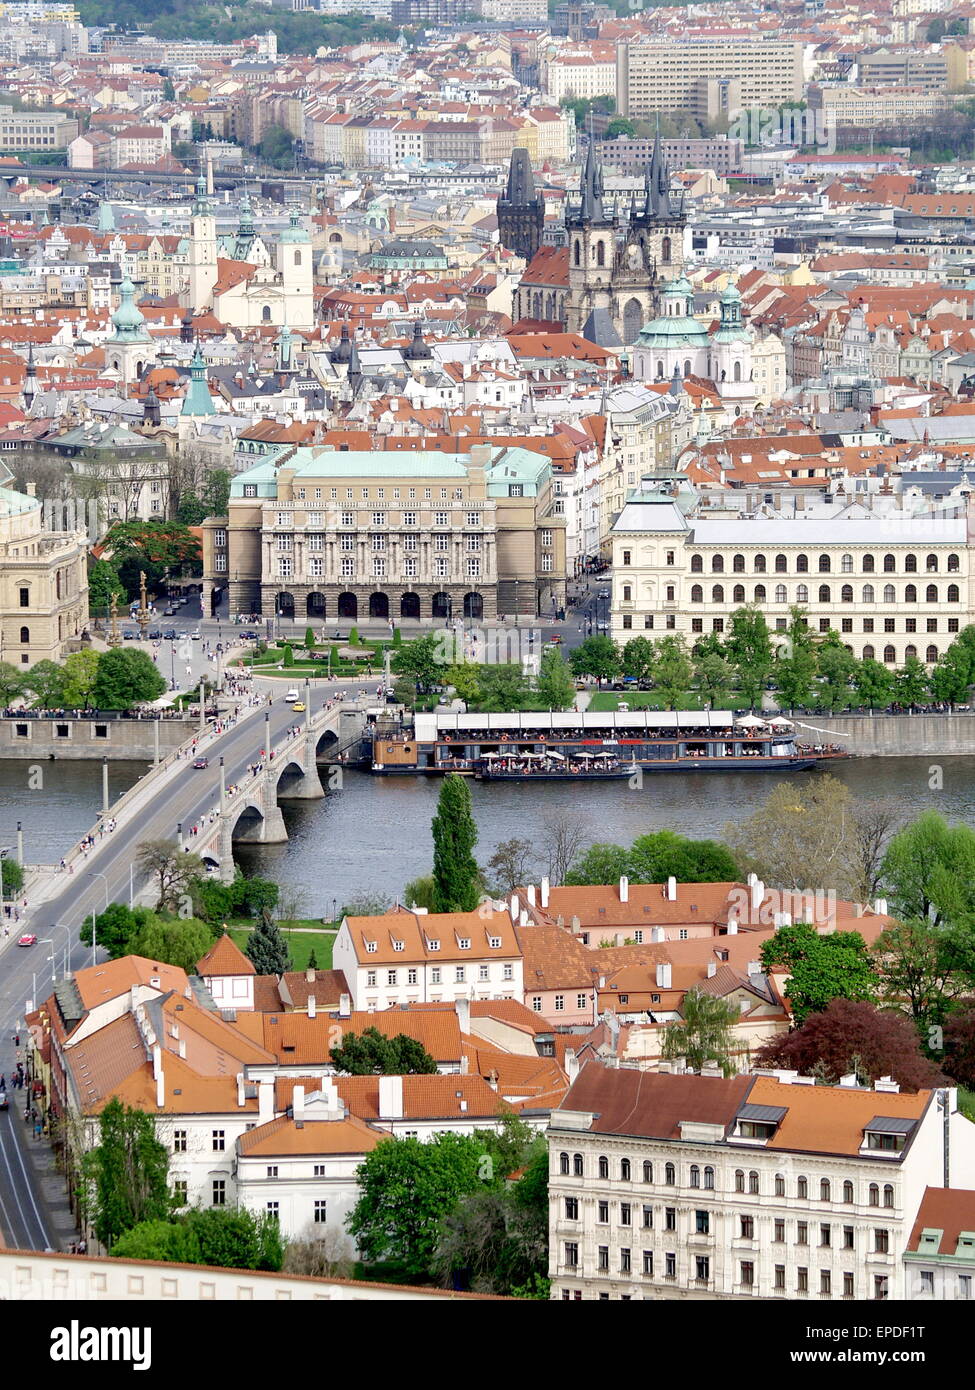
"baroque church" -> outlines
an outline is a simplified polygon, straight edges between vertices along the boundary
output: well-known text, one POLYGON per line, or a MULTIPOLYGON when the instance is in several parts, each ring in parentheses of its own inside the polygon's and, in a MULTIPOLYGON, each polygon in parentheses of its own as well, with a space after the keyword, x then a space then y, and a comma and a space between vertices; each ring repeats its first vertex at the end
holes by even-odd
MULTIPOLYGON (((568 205, 565 216, 567 247, 542 247, 528 264, 514 296, 513 319, 556 323, 565 331, 577 333, 607 348, 633 345, 644 325, 660 315, 660 292, 664 281, 682 275, 686 218, 681 203, 673 198, 658 135, 641 195, 634 194, 625 207, 619 198, 606 198, 601 167, 595 151, 595 142, 590 140, 581 177, 579 198, 568 205)), ((509 201, 513 182, 509 176, 509 201)), ((499 203, 499 225, 503 225, 499 203)))

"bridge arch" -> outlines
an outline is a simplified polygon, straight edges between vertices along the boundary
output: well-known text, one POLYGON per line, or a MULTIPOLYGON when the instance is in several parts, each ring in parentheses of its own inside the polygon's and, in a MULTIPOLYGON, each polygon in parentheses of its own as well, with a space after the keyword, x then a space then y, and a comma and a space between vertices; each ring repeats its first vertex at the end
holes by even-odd
POLYGON ((236 816, 231 827, 231 840, 239 842, 260 842, 263 836, 265 819, 262 809, 254 803, 247 803, 236 816))
POLYGON ((275 783, 275 791, 278 799, 287 799, 297 793, 305 778, 305 768, 293 757, 285 761, 278 773, 275 783))

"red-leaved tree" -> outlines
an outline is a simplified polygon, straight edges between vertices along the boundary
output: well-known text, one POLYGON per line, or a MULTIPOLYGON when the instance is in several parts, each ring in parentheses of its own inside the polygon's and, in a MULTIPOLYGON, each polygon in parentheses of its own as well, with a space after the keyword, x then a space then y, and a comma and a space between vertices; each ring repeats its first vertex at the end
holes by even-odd
POLYGON ((950 1015, 944 1024, 944 1070, 951 1079, 971 1090, 975 1089, 975 1008, 968 1007, 950 1015))

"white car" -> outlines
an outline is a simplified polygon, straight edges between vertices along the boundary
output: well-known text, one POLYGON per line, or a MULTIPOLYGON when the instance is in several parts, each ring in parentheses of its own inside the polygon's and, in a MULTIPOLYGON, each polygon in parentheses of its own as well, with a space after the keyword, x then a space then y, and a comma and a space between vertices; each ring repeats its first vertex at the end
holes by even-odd
POLYGON ((190 640, 201 640, 201 634, 199 630, 194 630, 190 635, 190 640))
POLYGON ((301 698, 297 688, 291 687, 285 694, 284 699, 288 702, 296 702, 301 698))

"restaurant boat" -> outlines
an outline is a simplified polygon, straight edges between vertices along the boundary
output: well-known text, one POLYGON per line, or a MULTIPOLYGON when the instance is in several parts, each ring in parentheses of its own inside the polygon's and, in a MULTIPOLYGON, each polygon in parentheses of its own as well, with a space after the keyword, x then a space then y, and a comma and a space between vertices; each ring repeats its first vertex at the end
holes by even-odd
POLYGON ((752 715, 737 716, 731 711, 639 711, 484 714, 442 710, 414 715, 412 726, 377 720, 372 737, 372 770, 376 775, 461 773, 483 780, 594 780, 623 779, 639 772, 674 771, 798 771, 850 756, 838 745, 800 743, 794 723, 780 716, 768 720, 752 715))

